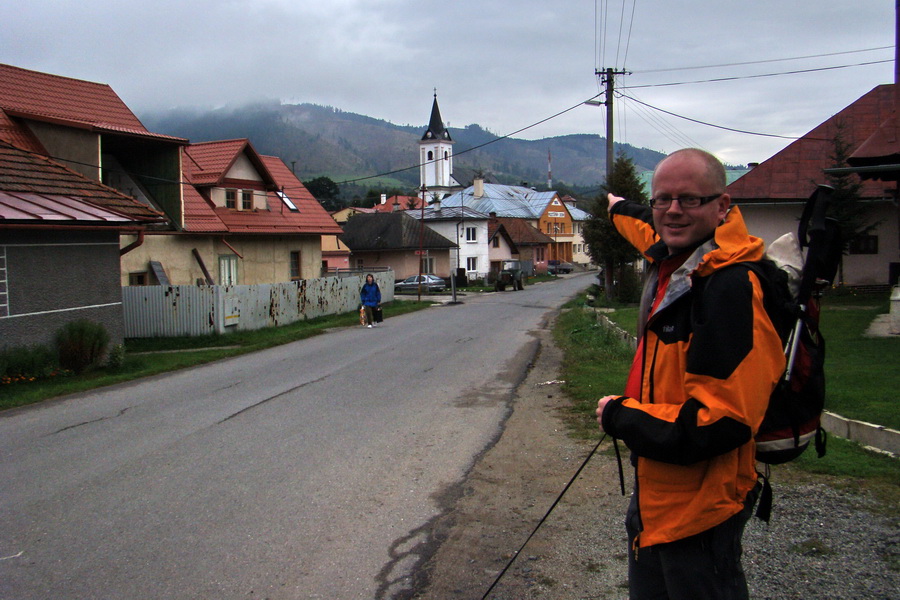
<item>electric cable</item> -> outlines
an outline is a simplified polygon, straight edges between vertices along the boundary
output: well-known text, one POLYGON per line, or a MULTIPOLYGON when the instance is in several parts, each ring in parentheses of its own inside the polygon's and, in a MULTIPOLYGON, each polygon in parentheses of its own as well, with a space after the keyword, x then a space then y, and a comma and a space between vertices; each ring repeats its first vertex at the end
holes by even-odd
MULTIPOLYGON (((623 93, 622 97, 660 112, 695 123, 723 130, 750 135, 776 138, 792 140, 802 139, 795 136, 786 136, 775 134, 771 134, 731 128, 702 121, 674 113, 638 100, 623 93)), ((822 141, 818 138, 807 137, 804 139, 817 140, 822 141)))
POLYGON ((881 47, 826 53, 794 57, 781 58, 718 64, 712 65, 703 65, 646 70, 637 71, 641 74, 657 73, 687 70, 697 70, 702 69, 728 67, 791 61, 827 57, 866 52, 885 50, 889 49, 893 50, 895 46, 881 46, 881 47))
POLYGON ((712 83, 769 77, 800 74, 833 70, 855 67, 894 62, 894 59, 884 59, 886 60, 871 61, 859 63, 797 70, 763 74, 714 78, 703 80, 664 83, 656 84, 647 84, 631 86, 624 86, 619 89, 634 89, 660 87, 667 87, 692 84, 705 83, 712 83))

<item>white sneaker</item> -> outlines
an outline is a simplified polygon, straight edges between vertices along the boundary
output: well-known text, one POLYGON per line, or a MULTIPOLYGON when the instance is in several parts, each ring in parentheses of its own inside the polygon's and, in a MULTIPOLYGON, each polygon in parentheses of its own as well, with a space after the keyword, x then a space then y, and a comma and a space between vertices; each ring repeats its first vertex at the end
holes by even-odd
POLYGON ((367 328, 372 328, 373 326, 374 325, 371 324, 367 325, 367 328))

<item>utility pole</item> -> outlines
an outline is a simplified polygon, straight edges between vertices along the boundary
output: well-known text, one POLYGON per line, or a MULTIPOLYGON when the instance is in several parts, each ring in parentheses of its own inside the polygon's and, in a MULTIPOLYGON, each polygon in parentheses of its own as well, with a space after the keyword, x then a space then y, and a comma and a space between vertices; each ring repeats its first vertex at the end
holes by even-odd
POLYGON ((601 70, 596 70, 595 75, 601 78, 601 83, 605 85, 605 101, 607 122, 606 133, 606 176, 609 177, 613 167, 615 156, 614 157, 613 110, 614 82, 616 75, 625 75, 630 73, 624 70, 616 70, 613 68, 608 68, 601 70))

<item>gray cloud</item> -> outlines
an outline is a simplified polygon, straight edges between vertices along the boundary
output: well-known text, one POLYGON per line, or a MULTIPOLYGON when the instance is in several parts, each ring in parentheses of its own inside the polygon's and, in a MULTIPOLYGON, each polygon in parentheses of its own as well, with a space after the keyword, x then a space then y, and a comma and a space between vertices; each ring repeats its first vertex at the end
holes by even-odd
MULTIPOLYGON (((506 134, 573 106, 599 92, 594 68, 613 66, 634 72, 617 81, 623 92, 659 108, 725 127, 783 135, 801 135, 874 87, 893 80, 893 63, 821 72, 668 87, 627 87, 791 71, 893 58, 893 50, 794 61, 661 72, 666 69, 778 59, 893 45, 894 5, 883 0, 791 2, 765 0, 738 5, 710 0, 667 2, 574 1, 554 3, 538 1, 329 0, 158 1, 152 2, 34 0, 1 6, 3 63, 109 84, 137 112, 176 106, 237 104, 263 98, 324 104, 400 123, 424 124, 429 116, 432 88, 437 87, 444 118, 456 127, 477 123, 496 133, 506 134), (605 28, 595 27, 595 5, 605 18, 605 28)), ((735 164, 764 159, 789 141, 734 133, 662 115, 622 98, 617 101, 616 140, 666 151, 688 143, 701 145, 735 164)), ((571 133, 606 133, 603 109, 580 107, 517 136, 530 138, 571 133)))

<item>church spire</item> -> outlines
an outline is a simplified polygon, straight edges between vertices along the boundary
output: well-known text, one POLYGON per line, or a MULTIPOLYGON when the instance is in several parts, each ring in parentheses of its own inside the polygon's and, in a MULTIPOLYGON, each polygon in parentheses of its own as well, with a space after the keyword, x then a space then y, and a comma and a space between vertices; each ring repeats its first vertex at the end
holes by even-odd
POLYGON ((430 121, 428 128, 422 137, 422 141, 443 140, 452 141, 450 137, 449 132, 444 126, 441 116, 435 91, 430 121))

